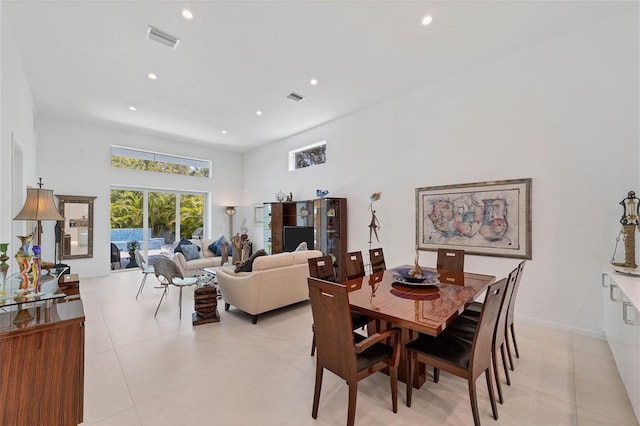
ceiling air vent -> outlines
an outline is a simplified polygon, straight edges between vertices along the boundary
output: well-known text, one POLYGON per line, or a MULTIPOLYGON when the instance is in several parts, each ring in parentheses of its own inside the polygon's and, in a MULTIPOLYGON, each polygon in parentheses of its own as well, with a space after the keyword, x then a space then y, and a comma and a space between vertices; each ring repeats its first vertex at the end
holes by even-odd
POLYGON ((303 96, 298 94, 294 92, 292 92, 286 97, 289 99, 295 102, 300 102, 305 99, 303 96))
POLYGON ((150 25, 147 32, 147 37, 151 40, 158 42, 173 49, 175 49, 179 41, 178 38, 150 25))

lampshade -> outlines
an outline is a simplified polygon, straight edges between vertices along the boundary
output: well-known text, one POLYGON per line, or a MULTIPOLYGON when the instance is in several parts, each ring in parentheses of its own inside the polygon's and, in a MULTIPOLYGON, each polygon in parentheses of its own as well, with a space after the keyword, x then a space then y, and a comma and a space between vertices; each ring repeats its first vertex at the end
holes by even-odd
POLYGON ((27 188, 27 197, 24 205, 21 211, 15 216, 14 220, 32 220, 37 221, 46 220, 63 221, 64 217, 58 212, 53 199, 53 190, 37 188, 27 188))
POLYGON ((225 212, 228 216, 232 216, 235 215, 236 211, 235 207, 233 206, 227 206, 225 212))

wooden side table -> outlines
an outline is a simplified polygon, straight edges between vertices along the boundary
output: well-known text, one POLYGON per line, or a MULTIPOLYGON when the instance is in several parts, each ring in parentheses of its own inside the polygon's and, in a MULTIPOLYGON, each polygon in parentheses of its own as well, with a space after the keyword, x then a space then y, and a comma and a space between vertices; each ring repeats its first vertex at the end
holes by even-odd
POLYGON ((66 299, 80 299, 79 280, 79 274, 64 274, 59 277, 58 286, 59 290, 67 296, 66 299))
POLYGON ((195 311, 192 315, 192 325, 197 325, 215 322, 220 322, 220 317, 217 308, 217 290, 216 286, 203 286, 195 289, 194 294, 194 305, 195 311))

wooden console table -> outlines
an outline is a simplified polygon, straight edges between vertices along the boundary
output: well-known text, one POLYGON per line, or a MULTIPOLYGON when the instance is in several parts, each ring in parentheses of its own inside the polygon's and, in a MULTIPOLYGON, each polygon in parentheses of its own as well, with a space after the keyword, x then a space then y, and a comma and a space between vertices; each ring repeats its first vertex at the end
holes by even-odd
POLYGON ((15 321, 17 313, 15 309, 0 313, 0 399, 2 406, 0 410, 0 425, 77 425, 83 421, 84 378, 84 323, 85 319, 82 301, 78 299, 61 304, 53 302, 47 307, 41 302, 25 303, 23 307, 29 310, 32 318, 26 321, 15 321))
POLYGON ((79 282, 79 278, 78 274, 64 274, 60 276, 58 282, 58 286, 60 290, 67 296, 67 299, 74 299, 80 297, 79 282))

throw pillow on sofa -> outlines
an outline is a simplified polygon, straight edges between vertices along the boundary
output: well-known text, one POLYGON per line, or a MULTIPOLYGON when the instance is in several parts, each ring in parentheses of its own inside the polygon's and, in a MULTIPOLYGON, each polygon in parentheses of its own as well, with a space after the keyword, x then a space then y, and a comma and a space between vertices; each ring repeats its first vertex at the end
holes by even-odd
POLYGON ((252 270, 252 266, 255 259, 256 258, 260 256, 264 256, 267 255, 267 254, 264 249, 261 249, 257 251, 250 257, 245 261, 241 263, 237 266, 236 267, 234 272, 236 273, 243 272, 251 272, 252 270))
POLYGON ((174 250, 174 252, 179 252, 184 254, 182 249, 184 245, 185 246, 192 245, 195 247, 196 247, 197 251, 200 251, 200 247, 193 245, 193 243, 187 239, 185 238, 181 238, 181 239, 174 250))
POLYGON ((191 245, 183 245, 182 248, 182 252, 184 256, 186 261, 194 260, 195 259, 199 259, 200 257, 199 247, 193 244, 189 244, 191 245))
POLYGON ((224 235, 223 235, 209 245, 208 248, 211 251, 216 255, 214 256, 221 256, 222 254, 222 248, 225 242, 229 243, 229 248, 228 255, 232 255, 232 252, 231 245, 228 241, 224 235))
POLYGON ((294 251, 303 251, 308 250, 308 247, 307 242, 301 242, 296 248, 294 251))

